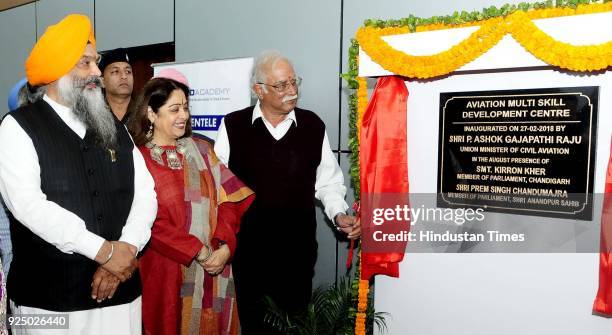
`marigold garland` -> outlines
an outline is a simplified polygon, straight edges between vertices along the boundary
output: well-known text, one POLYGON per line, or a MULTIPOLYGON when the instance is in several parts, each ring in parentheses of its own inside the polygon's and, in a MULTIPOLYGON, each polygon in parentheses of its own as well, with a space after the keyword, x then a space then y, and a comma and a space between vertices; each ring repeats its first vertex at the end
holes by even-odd
POLYGON ((367 108, 368 103, 367 82, 366 78, 362 77, 358 77, 358 84, 359 86, 357 92, 357 97, 358 101, 357 106, 357 141, 360 142, 361 138, 361 126, 365 112, 367 108))
POLYGON ((596 45, 573 46, 567 43, 559 42, 555 40, 536 26, 528 17, 525 13, 518 11, 509 16, 506 21, 510 32, 514 39, 532 54, 548 64, 575 71, 585 72, 605 69, 612 65, 612 41, 596 45))
POLYGON ((365 335, 366 331, 366 313, 368 301, 369 287, 369 280, 359 280, 358 297, 358 302, 356 318, 355 323, 355 335, 365 335))
MULTIPOLYGON (((355 335, 365 335, 366 331, 366 312, 368 300, 369 288, 369 281, 365 280, 359 280, 358 297, 358 305, 355 323, 355 335)), ((357 118, 356 122, 357 136, 357 142, 359 143, 361 139, 361 126, 368 103, 367 82, 366 78, 362 77, 357 78, 358 83, 357 96, 357 118)), ((360 264, 362 259, 361 255, 362 251, 360 247, 359 252, 360 264)), ((358 277, 361 278, 360 272, 358 277)), ((361 269, 360 265, 359 269, 361 269)))
MULTIPOLYGON (((505 34, 510 33, 528 51, 548 64, 575 71, 594 71, 604 69, 612 64, 612 41, 596 45, 576 46, 555 40, 537 27, 531 20, 537 18, 543 18, 612 11, 612 3, 577 6, 577 8, 553 8, 536 10, 528 13, 518 10, 507 16, 489 19, 484 21, 455 25, 451 27, 459 27, 479 24, 480 28, 463 41, 447 50, 433 55, 423 56, 413 56, 393 48, 381 37, 396 34, 408 33, 408 27, 397 27, 379 28, 367 26, 360 28, 355 35, 360 46, 370 57, 374 61, 385 69, 401 76, 424 79, 448 74, 479 57, 499 42, 505 34)), ((426 28, 433 30, 450 27, 441 23, 416 29, 423 32, 426 28)))
POLYGON ((356 37, 363 50, 370 56, 372 60, 391 72, 407 77, 416 78, 428 78, 445 75, 470 62, 484 53, 498 42, 505 33, 502 18, 495 18, 482 23, 479 29, 473 33, 466 39, 449 49, 440 53, 428 56, 414 56, 395 49, 382 39, 378 29, 370 27, 365 27, 358 30, 356 37))
MULTIPOLYGON (((368 300, 369 286, 369 281, 359 280, 358 297, 358 307, 355 322, 355 334, 360 335, 365 335, 366 331, 366 312, 368 300)), ((357 92, 357 108, 356 127, 357 133, 356 140, 359 144, 361 137, 361 126, 368 102, 367 81, 365 77, 358 77, 357 80, 358 85, 357 92)), ((359 156, 359 151, 357 150, 353 152, 358 162, 359 156)), ((361 262, 361 249, 360 247, 359 252, 360 264, 361 262)))
MULTIPOLYGON (((606 3, 597 3, 580 5, 575 8, 569 7, 558 7, 530 10, 526 12, 529 19, 535 19, 550 18, 575 15, 607 12, 612 10, 612 2, 606 3)), ((474 26, 482 24, 480 19, 475 21, 472 21, 455 24, 436 23, 432 24, 418 26, 415 28, 415 32, 421 32, 439 30, 474 26)), ((524 12, 526 10, 517 9, 524 12)))

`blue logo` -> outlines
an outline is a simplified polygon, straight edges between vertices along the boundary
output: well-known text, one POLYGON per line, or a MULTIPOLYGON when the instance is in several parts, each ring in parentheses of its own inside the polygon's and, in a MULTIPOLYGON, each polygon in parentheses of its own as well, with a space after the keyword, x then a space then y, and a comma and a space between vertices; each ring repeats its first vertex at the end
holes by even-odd
POLYGON ((196 131, 215 131, 219 129, 222 119, 225 115, 192 115, 191 120, 192 130, 196 131))

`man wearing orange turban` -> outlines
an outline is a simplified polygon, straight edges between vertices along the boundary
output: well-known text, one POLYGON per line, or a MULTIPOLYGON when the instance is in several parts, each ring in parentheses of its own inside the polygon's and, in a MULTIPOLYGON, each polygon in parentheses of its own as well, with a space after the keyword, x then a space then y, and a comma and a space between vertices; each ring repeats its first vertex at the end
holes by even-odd
MULTIPOLYGON (((139 151, 134 145, 125 127, 113 117, 102 95, 100 73, 92 26, 87 16, 73 14, 50 26, 34 47, 25 64, 26 74, 30 87, 45 92, 42 98, 24 106, 7 116, 0 125, 0 191, 9 210, 13 247, 13 260, 7 290, 14 314, 41 314, 66 313, 69 329, 57 330, 53 334, 141 334, 141 286, 135 258, 137 253, 147 243, 156 213, 156 198, 153 181, 139 151)), ((49 329, 19 329, 18 334, 47 334, 49 329)))

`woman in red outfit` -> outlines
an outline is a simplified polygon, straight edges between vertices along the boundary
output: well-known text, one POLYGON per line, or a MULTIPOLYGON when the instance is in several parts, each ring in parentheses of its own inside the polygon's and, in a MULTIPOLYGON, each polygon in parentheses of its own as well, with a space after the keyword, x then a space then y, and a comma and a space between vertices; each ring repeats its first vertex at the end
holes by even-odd
POLYGON ((155 181, 158 203, 157 217, 152 229, 151 241, 139 261, 143 290, 142 295, 144 334, 237 334, 239 330, 231 266, 226 265, 235 249, 236 239, 241 216, 253 200, 253 192, 238 180, 217 158, 210 143, 192 136, 186 80, 175 69, 165 73, 169 78, 154 78, 146 84, 129 124, 130 130, 145 159, 148 168, 155 181))

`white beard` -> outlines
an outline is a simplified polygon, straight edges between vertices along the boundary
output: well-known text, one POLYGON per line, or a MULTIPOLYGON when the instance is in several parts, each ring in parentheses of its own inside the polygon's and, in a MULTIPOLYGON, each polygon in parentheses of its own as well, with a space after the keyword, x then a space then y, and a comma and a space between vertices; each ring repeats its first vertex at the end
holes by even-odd
POLYGON ((286 102, 298 99, 298 94, 294 94, 296 95, 286 96, 284 96, 282 100, 283 103, 286 102))
POLYGON ((101 81, 99 77, 90 77, 86 79, 81 79, 68 76, 63 76, 58 82, 58 92, 62 100, 70 106, 73 112, 86 126, 88 130, 93 132, 96 138, 105 149, 116 149, 117 143, 117 133, 113 114, 107 105, 101 89, 101 81), (96 84, 96 88, 89 88, 86 86, 92 83, 96 84))

